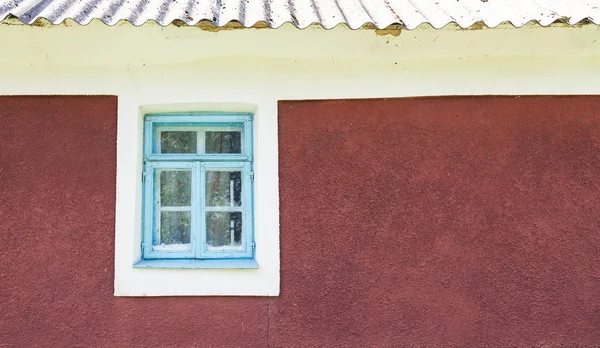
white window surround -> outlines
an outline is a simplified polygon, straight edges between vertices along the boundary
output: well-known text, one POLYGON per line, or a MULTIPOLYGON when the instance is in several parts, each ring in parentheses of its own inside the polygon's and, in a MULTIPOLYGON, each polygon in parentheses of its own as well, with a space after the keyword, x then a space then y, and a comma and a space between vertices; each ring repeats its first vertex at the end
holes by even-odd
POLYGON ((211 295, 250 296, 279 296, 279 231, 278 186, 277 117, 275 110, 264 112, 256 104, 242 103, 175 103, 137 106, 137 115, 133 115, 133 100, 120 100, 117 127, 117 191, 115 245, 115 271, 114 296, 207 296, 211 295), (148 113, 179 112, 190 111, 245 112, 253 113, 254 147, 254 216, 255 214, 254 236, 256 244, 255 259, 258 264, 258 269, 215 269, 207 268, 181 269, 135 268, 134 264, 141 260, 142 217, 141 213, 142 193, 141 179, 142 171, 143 117, 148 113))

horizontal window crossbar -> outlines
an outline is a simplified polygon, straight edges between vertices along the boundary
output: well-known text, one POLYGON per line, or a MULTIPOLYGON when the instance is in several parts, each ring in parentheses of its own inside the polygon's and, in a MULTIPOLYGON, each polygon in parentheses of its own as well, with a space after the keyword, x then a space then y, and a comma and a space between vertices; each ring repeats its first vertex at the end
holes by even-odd
POLYGON ((221 124, 226 124, 237 123, 251 120, 251 116, 246 113, 242 113, 238 114, 230 113, 225 114, 221 113, 217 115, 213 113, 208 114, 196 113, 177 113, 173 114, 168 114, 152 115, 146 116, 146 120, 156 123, 160 123, 175 124, 179 123, 188 124, 208 123, 221 124))
POLYGON ((245 208, 241 207, 213 207, 207 206, 206 208, 206 212, 243 212, 245 208))
POLYGON ((252 160, 251 156, 244 154, 220 154, 216 155, 212 154, 150 154, 145 157, 145 161, 192 161, 215 162, 231 161, 242 162, 248 162, 252 160))
POLYGON ((162 206, 161 205, 160 210, 163 211, 180 212, 191 211, 191 207, 189 206, 162 206))

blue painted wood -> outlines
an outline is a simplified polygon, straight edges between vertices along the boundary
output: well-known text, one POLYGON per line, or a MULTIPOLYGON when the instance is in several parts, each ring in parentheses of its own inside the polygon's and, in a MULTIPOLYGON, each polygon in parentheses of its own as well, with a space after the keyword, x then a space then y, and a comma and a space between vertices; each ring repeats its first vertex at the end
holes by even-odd
POLYGON ((202 230, 202 219, 200 213, 204 204, 203 202, 205 198, 205 187, 202 183, 202 176, 200 171, 201 167, 201 162, 194 162, 194 173, 192 179, 192 225, 191 223, 192 231, 192 250, 194 258, 200 258, 201 254, 199 252, 202 246, 202 239, 198 232, 202 230))
POLYGON ((145 259, 192 259, 194 256, 192 251, 170 251, 156 250, 152 250, 150 245, 149 251, 145 257, 145 259))
POLYGON ((254 225, 255 227, 254 218, 254 175, 255 175, 252 161, 254 152, 253 127, 252 118, 245 120, 245 132, 246 136, 245 141, 245 145, 248 152, 252 157, 249 163, 246 163, 246 172, 244 176, 247 183, 244 187, 244 194, 246 205, 245 205, 247 221, 249 221, 248 228, 247 242, 249 246, 248 255, 255 255, 255 248, 256 246, 254 238, 254 225))
POLYGON ((253 142, 252 115, 247 113, 173 113, 146 115, 144 122, 144 140, 143 223, 142 262, 136 267, 177 268, 239 268, 226 266, 222 261, 230 261, 234 262, 251 260, 254 256, 253 209, 253 142), (206 251, 206 217, 205 200, 206 170, 208 169, 240 169, 242 173, 242 231, 244 238, 244 249, 238 252, 226 251, 206 251), (157 192, 155 173, 156 169, 192 169, 192 203, 191 210, 192 220, 191 251, 173 251, 151 250, 158 223, 155 199, 157 192), (243 127, 242 154, 155 154, 158 135, 157 127, 185 126, 190 127, 229 127, 233 125, 243 127), (148 266, 146 262, 150 262, 153 266, 148 266), (198 261, 204 266, 197 266, 198 261))
POLYGON ((202 205, 201 218, 203 220, 202 239, 203 246, 200 251, 201 258, 220 258, 224 259, 241 258, 248 258, 253 256, 253 251, 251 245, 253 238, 253 234, 252 223, 253 219, 251 214, 252 210, 252 200, 250 187, 252 184, 250 176, 250 163, 246 162, 220 162, 216 163, 212 162, 208 163, 203 162, 201 165, 202 187, 205 187, 206 171, 223 169, 227 170, 238 169, 242 172, 242 234, 244 239, 243 243, 243 249, 239 251, 221 251, 207 250, 206 245, 206 225, 205 218, 206 210, 204 200, 202 205))
MULTIPOLYGON (((251 121, 247 121, 236 123, 227 123, 223 122, 219 123, 212 122, 192 123, 186 123, 176 122, 170 123, 145 121, 150 122, 153 135, 153 144, 150 146, 151 152, 145 152, 145 156, 152 156, 177 157, 182 156, 183 159, 188 159, 193 160, 195 156, 212 156, 215 158, 207 157, 206 160, 218 160, 221 155, 224 160, 231 156, 248 156, 251 152, 251 146, 247 146, 245 134, 247 129, 246 125, 251 125, 251 121), (217 131, 236 131, 242 134, 241 154, 205 154, 201 152, 194 154, 161 154, 159 150, 160 133, 164 131, 191 131, 199 133, 199 139, 204 137, 204 132, 217 131)), ((204 147, 199 142, 199 148, 204 147)))
POLYGON ((149 168, 149 165, 145 165, 143 175, 143 224, 142 228, 143 232, 142 241, 142 258, 148 258, 151 250, 153 231, 154 212, 153 197, 154 192, 153 188, 154 184, 154 172, 153 168, 149 168))
POLYGON ((135 268, 155 268, 178 269, 258 269, 259 267, 258 263, 253 259, 238 259, 234 260, 141 260, 132 266, 135 268))
MULTIPOLYGON (((156 239, 156 234, 158 231, 158 208, 155 203, 157 198, 158 190, 156 169, 175 169, 190 170, 192 173, 192 182, 194 178, 194 163, 170 162, 148 162, 145 166, 146 178, 144 184, 144 202, 145 206, 144 211, 144 233, 142 246, 143 252, 143 258, 148 259, 177 258, 194 258, 193 248, 189 251, 174 251, 152 250, 153 241, 156 239)), ((192 197, 192 207, 194 202, 192 197)))
POLYGON ((208 124, 212 123, 216 124, 237 123, 242 123, 253 118, 248 114, 218 114, 212 113, 210 114, 163 114, 150 116, 146 116, 146 120, 156 123, 163 123, 172 125, 177 123, 186 124, 194 124, 198 127, 198 123, 204 123, 208 124))
POLYGON ((244 122, 240 122, 239 120, 228 122, 163 122, 165 121, 152 122, 155 129, 160 129, 165 127, 174 128, 180 128, 183 130, 194 130, 191 128, 199 128, 201 127, 214 129, 215 128, 240 129, 240 130, 244 128, 244 122))
POLYGON ((157 117, 172 117, 176 116, 197 117, 227 117, 231 116, 236 117, 236 119, 246 120, 247 119, 252 120, 254 114, 250 112, 238 112, 216 111, 192 111, 190 112, 168 112, 148 113, 144 116, 148 119, 152 120, 157 117))
POLYGON ((251 119, 247 119, 244 124, 245 128, 244 135, 244 145, 245 153, 249 154, 251 157, 254 152, 253 151, 253 130, 252 121, 251 119))
POLYGON ((153 136, 152 131, 153 133, 153 126, 151 121, 145 120, 144 123, 144 134, 143 132, 144 140, 144 156, 149 156, 152 152, 153 136))
POLYGON ((243 161, 251 161, 251 156, 244 154, 151 154, 145 156, 145 160, 150 161, 215 161, 234 161, 238 162, 243 161))
POLYGON ((206 169, 205 167, 206 163, 202 162, 204 163, 200 163, 200 186, 202 189, 202 194, 200 198, 200 202, 199 206, 198 215, 200 218, 198 234, 198 239, 200 242, 196 249, 197 254, 200 259, 205 258, 204 251, 206 244, 206 217, 205 219, 206 211, 205 209, 206 205, 206 194, 205 190, 206 186, 206 169))

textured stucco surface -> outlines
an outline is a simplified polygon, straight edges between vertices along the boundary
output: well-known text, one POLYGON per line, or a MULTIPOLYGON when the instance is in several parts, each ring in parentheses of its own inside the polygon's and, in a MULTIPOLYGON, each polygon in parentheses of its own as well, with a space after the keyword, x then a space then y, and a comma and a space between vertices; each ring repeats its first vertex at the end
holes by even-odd
POLYGON ((266 337, 266 302, 250 298, 210 299, 163 298, 139 299, 113 297, 115 184, 116 162, 116 131, 117 97, 0 97, 0 164, 0 330, 0 346, 15 347, 100 347, 203 346, 207 344, 227 346, 256 344, 258 337, 266 337))
POLYGON ((566 345, 599 346, 600 335, 600 98, 531 98, 466 97, 380 100, 280 102, 280 179, 282 266, 281 298, 272 301, 271 338, 273 343, 300 342, 306 346, 499 346, 566 345))
POLYGON ((100 347, 274 347, 504 346, 597 346, 600 342, 600 142, 600 97, 538 97, 516 98, 484 97, 333 101, 281 102, 279 108, 281 238, 281 296, 276 298, 195 297, 169 298, 113 298, 116 125, 117 104, 116 97, 0 97, 0 299, 0 346, 15 347, 83 346, 100 347))

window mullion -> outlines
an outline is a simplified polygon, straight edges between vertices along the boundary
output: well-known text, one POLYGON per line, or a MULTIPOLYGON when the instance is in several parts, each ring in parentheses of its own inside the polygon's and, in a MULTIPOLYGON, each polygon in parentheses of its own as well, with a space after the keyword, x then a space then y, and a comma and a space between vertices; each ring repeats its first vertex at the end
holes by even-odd
POLYGON ((198 202, 199 188, 198 190, 199 183, 198 162, 194 163, 193 162, 192 173, 191 201, 191 233, 190 237, 191 241, 191 246, 193 258, 197 258, 197 250, 199 243, 197 230, 199 229, 198 224, 199 219, 198 216, 198 202))
POLYGON ((160 192, 160 180, 161 176, 157 175, 155 180, 153 180, 153 198, 152 196, 154 206, 153 210, 154 214, 153 213, 154 219, 153 238, 150 245, 161 245, 161 213, 160 208, 162 205, 160 192))
POLYGON ((144 235, 142 237, 142 258, 147 257, 152 249, 152 242, 155 225, 154 217, 155 213, 154 196, 154 168, 149 164, 145 164, 143 173, 144 197, 143 209, 144 209, 143 231, 144 235))
POLYGON ((244 146, 243 152, 249 156, 249 160, 252 161, 254 157, 253 154, 253 135, 252 122, 249 118, 244 122, 243 141, 243 148, 244 146))
POLYGON ((149 121, 145 121, 144 124, 144 156, 146 157, 152 154, 153 152, 153 144, 155 140, 154 141, 153 127, 152 123, 149 121))
MULTIPOLYGON (((197 205, 196 210, 196 227, 194 230, 194 234, 197 245, 194 246, 195 257, 200 259, 204 258, 205 235, 204 230, 205 232, 205 202, 205 174, 204 163, 199 161, 195 163, 197 176, 198 176, 197 185, 194 189, 197 195, 195 201, 197 205)), ((198 154, 203 155, 205 152, 205 131, 202 129, 198 129, 197 132, 198 142, 197 140, 198 154)))
POLYGON ((201 129, 198 129, 197 132, 198 141, 197 139, 198 154, 205 154, 205 130, 201 129))
POLYGON ((253 191, 252 179, 251 174, 251 163, 247 162, 243 164, 243 184, 242 201, 242 205, 244 209, 244 214, 246 223, 242 224, 243 233, 245 237, 246 253, 250 256, 254 257, 254 252, 253 248, 254 244, 254 235, 253 231, 254 221, 252 213, 253 201, 252 195, 253 191))
POLYGON ((206 186, 206 172, 205 163, 201 162, 197 162, 199 177, 198 184, 197 192, 198 196, 197 203, 198 221, 196 233, 199 242, 196 249, 198 258, 205 258, 204 252, 206 243, 206 210, 205 206, 206 206, 205 200, 206 194, 205 190, 206 186))

